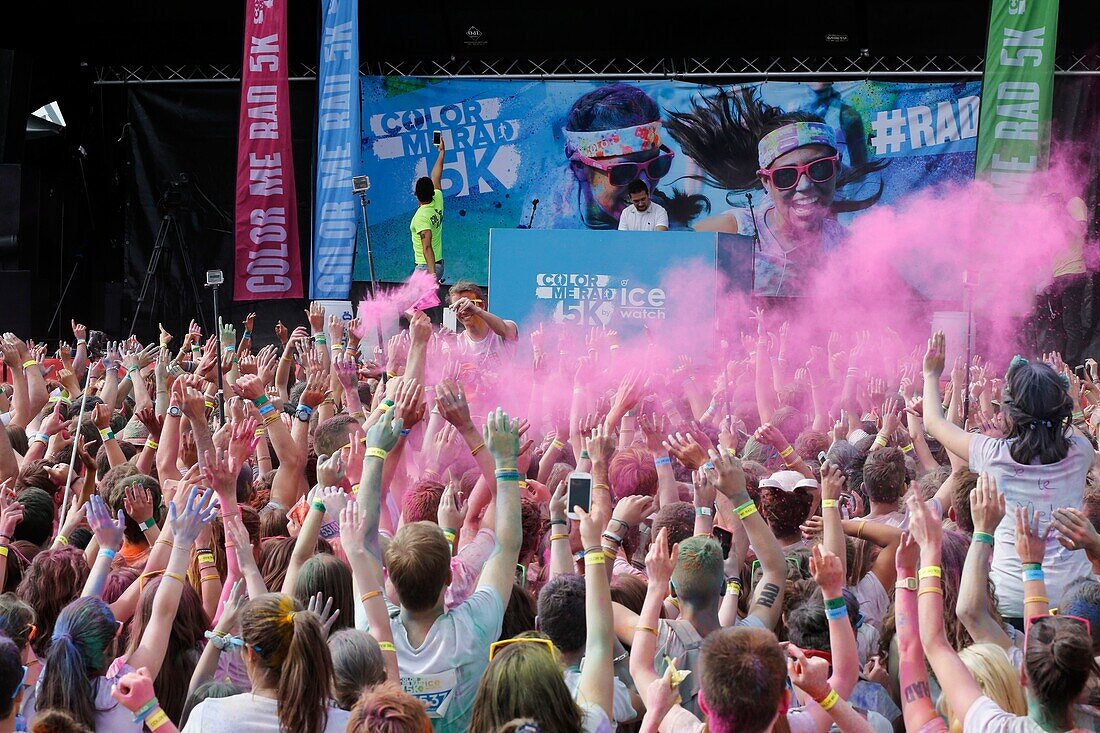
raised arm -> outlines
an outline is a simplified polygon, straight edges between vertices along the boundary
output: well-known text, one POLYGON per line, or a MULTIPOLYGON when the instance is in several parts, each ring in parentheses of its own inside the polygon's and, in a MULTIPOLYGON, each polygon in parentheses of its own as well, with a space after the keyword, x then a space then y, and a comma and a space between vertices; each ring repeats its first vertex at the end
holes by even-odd
POLYGON ((521 478, 515 466, 519 451, 519 421, 510 418, 499 408, 488 415, 483 433, 483 439, 496 464, 495 527, 496 544, 492 554, 485 564, 477 587, 492 587, 505 603, 510 596, 518 560, 521 541, 521 514, 518 482, 521 478))
POLYGON ((782 611, 787 572, 787 566, 781 547, 772 532, 759 513, 747 491, 744 472, 738 459, 724 450, 710 450, 710 458, 719 474, 719 491, 730 499, 736 512, 743 524, 751 545, 760 561, 763 572, 748 614, 759 619, 766 629, 774 629, 779 620, 782 611))
POLYGON ((923 409, 925 427, 928 433, 950 451, 965 460, 969 460, 971 435, 962 428, 948 420, 944 415, 939 387, 939 381, 945 365, 945 338, 943 332, 936 332, 929 340, 923 366, 924 376, 923 409))
MULTIPOLYGON (((906 731, 919 731, 931 721, 939 719, 932 699, 920 636, 917 606, 917 568, 919 557, 919 547, 906 532, 902 538, 895 560, 898 581, 895 593, 895 617, 899 655, 899 688, 906 731)), ((947 731, 941 720, 937 731, 947 731)))
POLYGON ((1042 533, 1039 529, 1039 513, 1027 507, 1016 506, 1016 548, 1021 561, 1024 580, 1024 619, 1050 615, 1050 600, 1046 595, 1046 588, 1042 565, 1045 555, 1047 540, 1052 528, 1050 524, 1042 533))
POLYGON ((442 191, 442 175, 444 167, 445 151, 446 147, 441 134, 440 141, 436 146, 438 153, 437 158, 433 166, 431 173, 431 177, 433 185, 436 190, 442 191))
POLYGON ((614 640, 613 618, 608 574, 601 571, 615 559, 601 547, 601 538, 610 515, 609 503, 593 501, 590 514, 579 507, 575 508, 580 520, 580 530, 585 550, 585 622, 587 631, 584 662, 580 675, 578 693, 583 699, 598 706, 610 719, 613 709, 614 677, 614 640))
POLYGON ((976 488, 971 493, 969 498, 974 527, 974 531, 963 568, 956 608, 957 617, 976 643, 993 643, 1004 648, 1012 647, 1012 642, 1002 626, 998 624, 990 612, 989 585, 989 572, 994 546, 994 533, 1005 513, 1005 497, 998 492, 995 478, 984 473, 979 476, 976 488))
POLYGON ((942 524, 933 507, 911 494, 907 500, 910 522, 910 532, 920 548, 921 569, 918 573, 918 606, 921 641, 932 669, 955 716, 960 720, 965 720, 969 710, 983 693, 958 655, 947 639, 944 626, 944 601, 941 564, 942 550, 942 524))

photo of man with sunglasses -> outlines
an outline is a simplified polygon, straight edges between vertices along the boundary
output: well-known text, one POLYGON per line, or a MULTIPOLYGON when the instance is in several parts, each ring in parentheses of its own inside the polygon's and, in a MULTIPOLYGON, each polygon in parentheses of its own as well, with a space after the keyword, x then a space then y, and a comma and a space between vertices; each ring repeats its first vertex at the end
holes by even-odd
POLYGON ((582 222, 589 229, 616 229, 627 203, 627 187, 638 179, 646 186, 647 195, 670 170, 675 153, 661 139, 661 112, 657 104, 648 94, 631 85, 616 83, 603 86, 580 97, 572 105, 563 132, 566 142, 565 151, 572 177, 576 183, 576 206, 582 222))

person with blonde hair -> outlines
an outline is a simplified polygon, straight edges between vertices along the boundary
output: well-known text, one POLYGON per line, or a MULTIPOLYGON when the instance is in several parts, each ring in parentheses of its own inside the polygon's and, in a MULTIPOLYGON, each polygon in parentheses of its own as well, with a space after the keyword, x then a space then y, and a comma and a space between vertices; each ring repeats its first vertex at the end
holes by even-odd
MULTIPOLYGON (((1017 716, 1027 716, 1027 702, 1017 672, 1004 649, 992 643, 978 643, 965 648, 959 652, 959 657, 981 689, 983 694, 994 702, 1000 709, 1017 716)), ((948 720, 950 733, 963 733, 963 723, 952 712, 946 696, 941 696, 936 709, 940 715, 948 720)))

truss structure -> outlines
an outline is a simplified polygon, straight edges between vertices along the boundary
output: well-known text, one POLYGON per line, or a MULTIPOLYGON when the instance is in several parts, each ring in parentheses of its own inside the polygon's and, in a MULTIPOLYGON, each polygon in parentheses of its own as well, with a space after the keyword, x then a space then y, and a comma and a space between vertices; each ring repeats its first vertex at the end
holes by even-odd
MULTIPOLYGON (((981 76, 984 58, 974 55, 928 55, 878 56, 862 53, 856 55, 788 57, 781 56, 588 59, 490 59, 402 60, 369 61, 361 64, 360 73, 371 75, 410 76, 440 79, 446 78, 579 79, 628 79, 669 78, 694 80, 785 79, 937 78, 942 77, 964 78, 981 76)), ((240 65, 139 65, 96 67, 96 85, 128 84, 240 82, 240 65)), ((1064 54, 1056 59, 1056 75, 1100 75, 1100 54, 1064 54)), ((288 73, 292 81, 313 80, 317 73, 317 64, 294 64, 288 73)))

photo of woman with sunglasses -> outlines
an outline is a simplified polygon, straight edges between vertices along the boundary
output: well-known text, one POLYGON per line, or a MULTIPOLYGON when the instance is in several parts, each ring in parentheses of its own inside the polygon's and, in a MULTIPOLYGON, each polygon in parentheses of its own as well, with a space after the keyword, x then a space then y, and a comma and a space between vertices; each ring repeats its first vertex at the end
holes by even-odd
POLYGON ((866 198, 844 196, 845 190, 863 181, 868 174, 883 169, 885 161, 873 161, 850 167, 842 162, 840 132, 809 112, 789 112, 764 104, 755 88, 747 87, 733 91, 721 90, 713 97, 692 103, 691 111, 669 113, 668 130, 700 172, 688 176, 712 187, 743 195, 762 188, 766 196, 753 202, 754 211, 746 203, 696 223, 696 231, 716 231, 760 237, 754 267, 755 291, 757 295, 780 296, 799 295, 806 275, 816 267, 825 253, 841 244, 846 233, 836 218, 837 213, 858 211, 872 206, 882 196, 882 183, 866 198))

